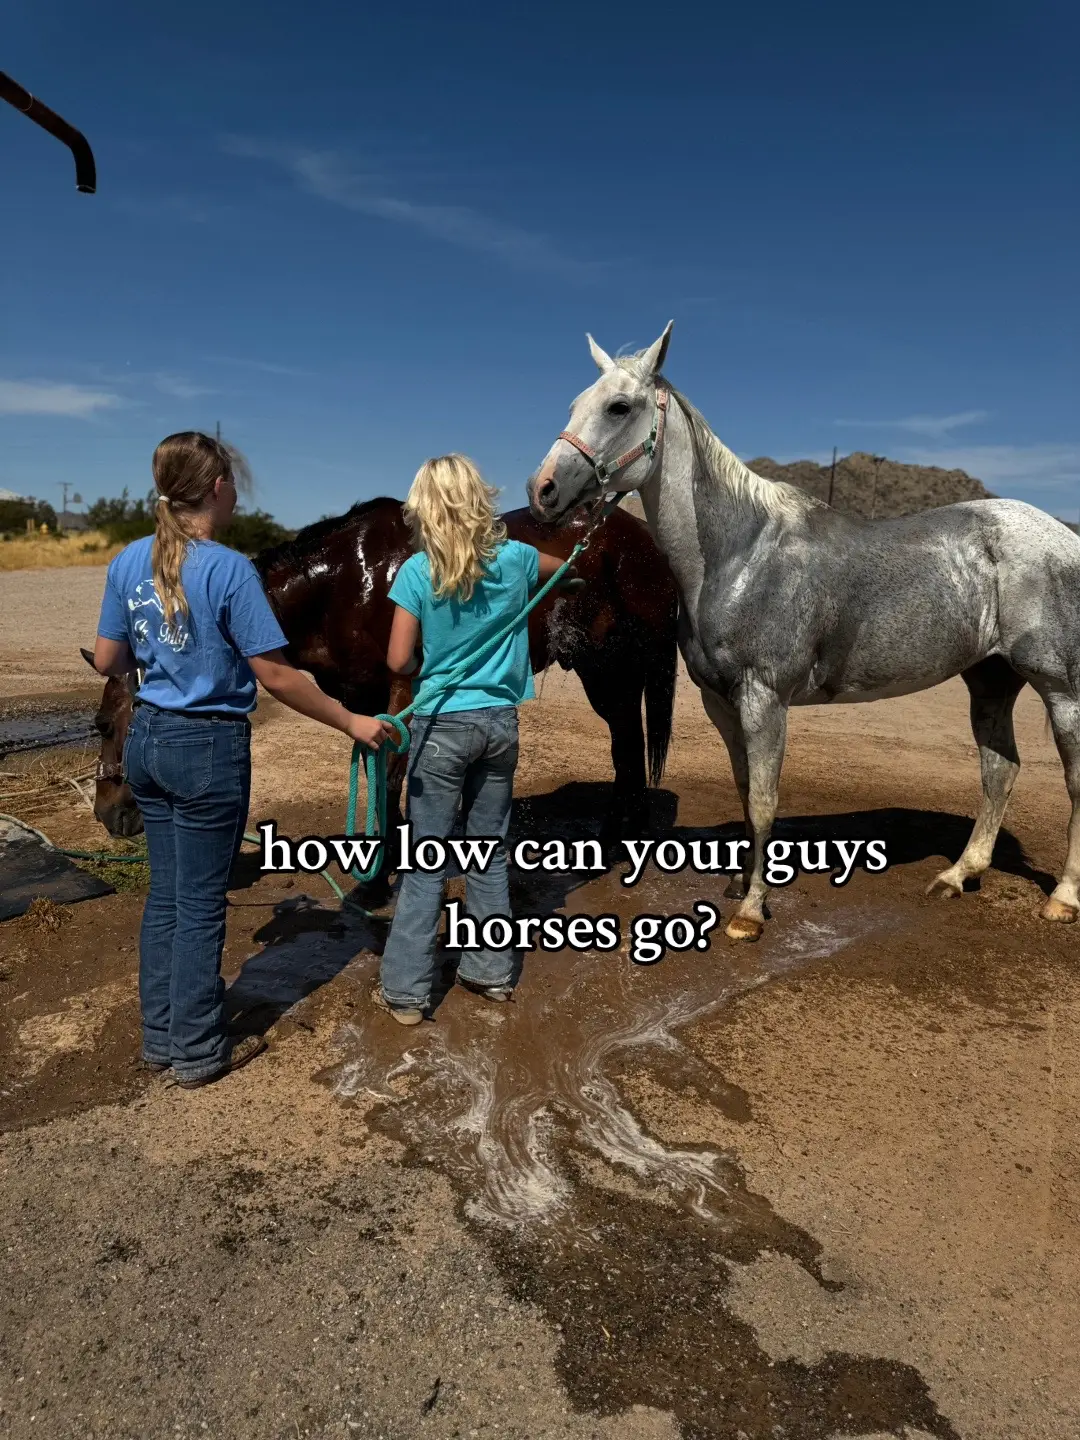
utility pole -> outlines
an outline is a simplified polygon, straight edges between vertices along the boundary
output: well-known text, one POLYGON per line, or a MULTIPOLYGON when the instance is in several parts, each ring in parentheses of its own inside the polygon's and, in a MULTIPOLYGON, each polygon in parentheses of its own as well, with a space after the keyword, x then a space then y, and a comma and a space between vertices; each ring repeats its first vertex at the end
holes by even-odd
POLYGON ((875 518, 876 500, 880 467, 886 457, 875 454, 872 458, 874 465, 874 478, 870 518, 872 520, 875 518))
POLYGON ((833 453, 829 484, 828 500, 828 504, 831 508, 833 504, 835 475, 837 456, 837 447, 834 446, 833 453))
POLYGON ((216 439, 220 444, 221 438, 221 432, 220 421, 216 421, 216 439))
POLYGON ((63 500, 62 513, 67 513, 68 503, 68 491, 71 487, 71 482, 58 482, 59 487, 63 490, 63 500))

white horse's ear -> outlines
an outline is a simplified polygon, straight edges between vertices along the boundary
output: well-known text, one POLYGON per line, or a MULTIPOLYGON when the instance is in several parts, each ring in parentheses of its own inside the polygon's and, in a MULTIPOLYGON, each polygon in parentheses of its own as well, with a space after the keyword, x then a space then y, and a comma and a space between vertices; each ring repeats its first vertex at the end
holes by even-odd
POLYGON ((590 333, 586 335, 592 357, 601 373, 605 374, 611 371, 614 367, 615 362, 607 354, 594 340, 590 333))
POLYGON ((647 373, 652 377, 659 373, 665 361, 674 321, 670 320, 659 339, 649 348, 643 359, 647 373))

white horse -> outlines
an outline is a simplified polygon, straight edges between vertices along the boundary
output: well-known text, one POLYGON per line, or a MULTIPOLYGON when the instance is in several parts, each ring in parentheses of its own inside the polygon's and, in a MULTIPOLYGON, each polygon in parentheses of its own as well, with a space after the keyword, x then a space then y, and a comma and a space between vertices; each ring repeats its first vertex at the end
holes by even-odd
POLYGON ((726 928, 731 938, 758 939, 764 926, 764 852, 775 817, 789 706, 864 701, 920 691, 960 673, 970 692, 972 726, 980 755, 984 801, 963 855, 933 881, 928 891, 958 897, 966 881, 986 871, 1019 765, 1012 725, 1013 702, 1028 682, 1046 705, 1072 803, 1065 871, 1041 913, 1047 921, 1074 922, 1080 909, 1080 542, 1065 525, 1028 504, 1007 499, 964 502, 897 519, 869 522, 841 514, 796 487, 756 476, 717 439, 702 416, 662 376, 671 325, 646 351, 614 360, 587 337, 600 377, 571 406, 571 420, 527 485, 535 517, 550 523, 601 492, 639 490, 650 531, 674 571, 682 598, 681 648, 688 669, 729 752, 753 850, 747 870, 726 892, 742 901, 726 928))

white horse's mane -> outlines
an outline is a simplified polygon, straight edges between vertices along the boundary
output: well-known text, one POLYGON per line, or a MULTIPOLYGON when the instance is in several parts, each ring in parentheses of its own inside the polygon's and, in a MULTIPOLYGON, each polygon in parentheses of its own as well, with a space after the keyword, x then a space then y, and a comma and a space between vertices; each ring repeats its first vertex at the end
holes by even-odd
MULTIPOLYGON (((666 389, 686 420, 699 464, 714 483, 728 492, 734 502, 779 518, 793 518, 824 503, 795 486, 757 475, 720 441, 704 417, 689 400, 659 373, 654 380, 666 389)), ((633 355, 620 356, 615 363, 640 382, 649 380, 644 365, 645 350, 633 355)))

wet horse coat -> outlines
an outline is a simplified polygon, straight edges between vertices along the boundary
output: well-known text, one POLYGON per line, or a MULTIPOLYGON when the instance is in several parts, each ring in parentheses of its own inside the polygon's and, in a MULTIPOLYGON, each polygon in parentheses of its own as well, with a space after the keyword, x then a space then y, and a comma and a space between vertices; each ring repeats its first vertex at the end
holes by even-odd
POLYGON ((959 896, 965 881, 986 871, 1019 764, 1011 720, 1016 695, 1029 682, 1046 704, 1073 804, 1063 876, 1041 913, 1049 920, 1075 921, 1080 904, 1080 539, 1058 521, 1022 501, 968 501, 897 519, 868 522, 843 515, 795 487, 756 476, 720 443, 703 418, 661 375, 672 326, 653 345, 637 355, 613 360, 589 339, 601 378, 573 402, 570 431, 562 433, 528 485, 533 514, 548 523, 601 491, 638 488, 651 532, 673 569, 682 597, 680 643, 687 666, 728 748, 754 850, 747 875, 728 892, 744 896, 726 931, 735 938, 758 938, 763 924, 765 847, 774 820, 789 706, 869 700, 919 691, 961 674, 970 691, 972 726, 980 753, 985 800, 961 859, 936 878, 930 890, 959 896), (666 399, 667 419, 661 444, 605 475, 602 457, 620 455, 654 427, 666 399))

